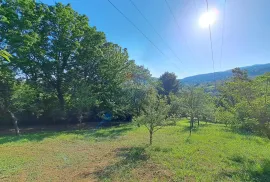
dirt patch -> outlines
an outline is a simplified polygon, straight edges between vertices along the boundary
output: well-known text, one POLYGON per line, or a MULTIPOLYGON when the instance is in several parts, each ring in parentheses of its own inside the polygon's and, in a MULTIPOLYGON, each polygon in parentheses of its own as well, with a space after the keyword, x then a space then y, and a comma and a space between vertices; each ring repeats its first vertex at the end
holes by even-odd
POLYGON ((173 174, 171 171, 167 170, 160 166, 152 162, 148 162, 138 168, 135 168, 132 172, 133 176, 140 181, 144 181, 148 182, 155 181, 163 181, 165 182, 174 181, 173 178, 174 175, 173 174))

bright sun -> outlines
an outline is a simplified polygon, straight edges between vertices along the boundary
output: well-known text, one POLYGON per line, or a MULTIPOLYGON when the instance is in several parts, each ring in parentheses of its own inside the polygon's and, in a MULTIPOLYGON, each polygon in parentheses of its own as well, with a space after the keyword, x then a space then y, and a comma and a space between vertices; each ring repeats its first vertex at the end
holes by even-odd
POLYGON ((206 28, 210 25, 214 24, 217 18, 217 12, 213 10, 214 11, 205 12, 207 13, 202 14, 199 20, 199 23, 202 28, 206 28))

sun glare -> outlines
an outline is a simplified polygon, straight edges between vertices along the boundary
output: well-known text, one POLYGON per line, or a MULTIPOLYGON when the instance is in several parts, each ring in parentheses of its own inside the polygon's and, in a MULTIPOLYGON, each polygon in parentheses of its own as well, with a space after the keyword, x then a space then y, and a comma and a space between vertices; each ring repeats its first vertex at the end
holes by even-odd
POLYGON ((206 28, 210 25, 214 24, 217 18, 217 12, 213 10, 214 11, 205 12, 207 13, 202 14, 199 20, 199 23, 202 28, 206 28))

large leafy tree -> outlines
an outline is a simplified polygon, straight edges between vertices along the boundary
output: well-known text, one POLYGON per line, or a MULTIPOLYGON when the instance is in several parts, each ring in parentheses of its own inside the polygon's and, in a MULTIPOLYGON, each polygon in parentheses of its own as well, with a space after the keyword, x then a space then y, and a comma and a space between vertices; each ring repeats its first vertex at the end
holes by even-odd
POLYGON ((8 114, 12 121, 14 125, 15 130, 17 135, 19 135, 20 131, 18 125, 18 120, 13 111, 12 110, 12 100, 13 86, 15 82, 14 74, 12 72, 8 67, 6 64, 0 62, 0 115, 2 116, 6 116, 4 115, 8 114))
MULTIPOLYGON (((30 80, 42 86, 51 92, 55 92, 56 96, 58 99, 60 108, 64 111, 66 93, 68 89, 71 79, 70 74, 75 67, 77 67, 79 57, 77 55, 86 40, 92 40, 87 42, 94 48, 104 38, 97 36, 92 36, 90 35, 96 33, 95 28, 88 27, 88 19, 85 15, 80 15, 72 9, 70 5, 65 5, 58 3, 54 6, 48 6, 44 4, 29 0, 25 1, 15 0, 8 0, 3 3, 1 7, 1 11, 3 15, 1 23, 1 38, 6 45, 8 45, 9 50, 14 56, 14 65, 18 71, 21 71, 26 79, 30 80)), ((91 52, 87 52, 89 55, 91 52)))
POLYGON ((178 79, 177 81, 177 76, 173 73, 166 72, 162 75, 161 75, 159 79, 161 83, 161 89, 159 89, 159 93, 164 95, 168 95, 167 96, 171 93, 175 93, 174 94, 178 92, 180 88, 180 83, 178 79))
POLYGON ((98 110, 113 110, 117 113, 120 109, 117 106, 118 99, 122 94, 121 86, 126 80, 126 76, 130 63, 126 49, 122 49, 119 45, 107 42, 104 33, 96 31, 95 27, 88 26, 88 18, 75 12, 70 5, 65 5, 58 3, 52 7, 44 4, 29 0, 24 1, 20 0, 8 0, 3 2, 0 10, 3 15, 1 19, 1 27, 4 27, 0 31, 1 39, 14 56, 14 60, 13 65, 17 70, 18 75, 37 87, 43 88, 39 90, 44 92, 52 98, 57 98, 61 110, 64 111, 67 100, 70 108, 76 108, 79 113, 86 108, 98 107, 98 110), (89 92, 80 92, 86 88, 89 92), (87 99, 90 95, 94 98, 87 99))
POLYGON ((128 69, 127 78, 126 82, 123 85, 123 91, 126 93, 122 96, 124 96, 126 100, 126 104, 128 107, 130 115, 132 115, 137 116, 141 114, 143 110, 143 107, 147 99, 147 95, 150 88, 151 89, 154 82, 148 69, 146 69, 142 66, 138 66, 133 62, 132 62, 128 69))
MULTIPOLYGON (((123 84, 127 81, 127 77, 128 69, 131 63, 128 58, 127 50, 122 48, 116 44, 110 43, 105 43, 99 47, 98 51, 95 52, 93 56, 95 58, 92 62, 89 56, 90 61, 84 60, 86 58, 78 59, 81 61, 79 66, 74 69, 73 74, 76 78, 75 82, 72 87, 72 95, 76 97, 77 100, 84 100, 77 109, 81 107, 90 109, 91 108, 97 110, 97 114, 101 114, 104 112, 110 112, 116 114, 120 114, 125 110, 121 106, 122 100, 120 99, 124 96, 123 89, 123 84), (88 92, 85 90, 87 88, 88 92)), ((77 105, 79 103, 76 101, 77 105)))

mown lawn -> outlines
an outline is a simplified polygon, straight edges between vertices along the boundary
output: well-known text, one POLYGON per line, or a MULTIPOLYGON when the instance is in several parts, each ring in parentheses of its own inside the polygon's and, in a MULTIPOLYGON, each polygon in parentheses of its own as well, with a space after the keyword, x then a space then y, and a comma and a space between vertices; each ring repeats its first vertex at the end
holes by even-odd
POLYGON ((19 138, 12 136, 6 136, 0 137, 0 181, 207 181, 270 181, 270 143, 268 139, 234 132, 222 125, 212 124, 202 124, 194 129, 192 136, 189 136, 188 125, 187 120, 182 120, 175 126, 169 126, 162 129, 155 133, 152 146, 148 146, 149 140, 147 130, 143 127, 138 127, 131 125, 123 125, 119 127, 97 130, 80 130, 65 132, 47 132, 24 135, 19 138))

